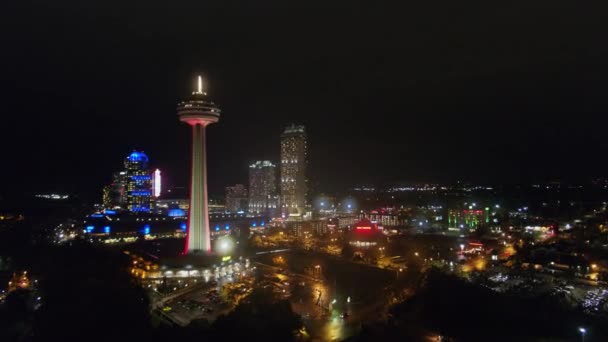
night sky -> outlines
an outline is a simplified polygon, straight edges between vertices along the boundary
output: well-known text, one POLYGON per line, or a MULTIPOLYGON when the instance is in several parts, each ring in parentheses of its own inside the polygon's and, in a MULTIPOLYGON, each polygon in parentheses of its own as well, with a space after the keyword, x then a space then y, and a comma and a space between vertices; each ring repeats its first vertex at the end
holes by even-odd
POLYGON ((189 170, 189 128, 176 117, 175 106, 180 97, 192 91, 197 73, 203 73, 208 94, 224 109, 220 122, 208 128, 209 178, 212 194, 222 194, 224 185, 247 182, 248 162, 255 159, 278 160, 280 128, 292 122, 306 125, 309 132, 310 180, 317 191, 336 191, 360 182, 427 181, 521 182, 553 179, 580 180, 607 175, 608 26, 604 10, 578 1, 400 1, 393 4, 371 1, 23 1, 9 0, 0 5, 0 110, 2 114, 0 192, 67 190, 89 196, 101 196, 101 189, 132 149, 143 150, 174 184, 185 186, 189 170))

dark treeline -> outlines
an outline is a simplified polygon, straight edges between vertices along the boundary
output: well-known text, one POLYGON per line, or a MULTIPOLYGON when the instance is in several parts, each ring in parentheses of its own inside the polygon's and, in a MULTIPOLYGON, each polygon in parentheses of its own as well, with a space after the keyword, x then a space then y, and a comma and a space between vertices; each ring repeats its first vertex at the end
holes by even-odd
POLYGON ((608 335, 608 328, 603 320, 560 306, 557 302, 549 301, 545 298, 525 299, 497 293, 490 290, 467 282, 455 276, 449 275, 433 269, 429 272, 421 283, 416 295, 407 300, 392 307, 389 321, 364 326, 360 335, 351 340, 356 341, 371 341, 375 340, 392 341, 416 340, 427 332, 434 332, 458 341, 571 341, 581 338, 577 328, 584 325, 589 332, 588 341, 604 341, 608 335))

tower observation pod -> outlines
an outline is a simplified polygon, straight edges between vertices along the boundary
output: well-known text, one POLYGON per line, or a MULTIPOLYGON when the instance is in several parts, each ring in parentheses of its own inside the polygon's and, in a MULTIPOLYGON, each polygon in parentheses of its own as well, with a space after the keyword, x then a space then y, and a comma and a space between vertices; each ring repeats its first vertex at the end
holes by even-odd
POLYGON ((178 103, 177 112, 180 120, 190 125, 192 129, 192 150, 191 163, 190 200, 187 230, 184 254, 209 254, 211 250, 208 208, 207 173, 206 142, 206 126, 219 121, 221 110, 207 95, 203 90, 202 79, 199 75, 197 88, 192 94, 178 103))

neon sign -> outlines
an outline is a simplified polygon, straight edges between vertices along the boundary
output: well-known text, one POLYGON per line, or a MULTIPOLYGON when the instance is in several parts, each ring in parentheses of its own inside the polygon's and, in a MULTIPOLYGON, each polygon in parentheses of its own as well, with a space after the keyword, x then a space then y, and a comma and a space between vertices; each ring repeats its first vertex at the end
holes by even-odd
POLYGON ((153 176, 154 184, 154 197, 159 197, 161 193, 161 171, 158 169, 157 168, 154 172, 154 178, 153 176))

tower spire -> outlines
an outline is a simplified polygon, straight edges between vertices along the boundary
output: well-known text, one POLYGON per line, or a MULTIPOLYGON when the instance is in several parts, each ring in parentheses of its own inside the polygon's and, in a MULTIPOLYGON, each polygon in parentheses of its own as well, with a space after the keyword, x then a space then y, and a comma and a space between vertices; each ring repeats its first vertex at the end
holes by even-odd
POLYGON ((198 85, 197 92, 195 93, 202 94, 203 94, 203 89, 202 78, 199 74, 198 79, 198 85))

